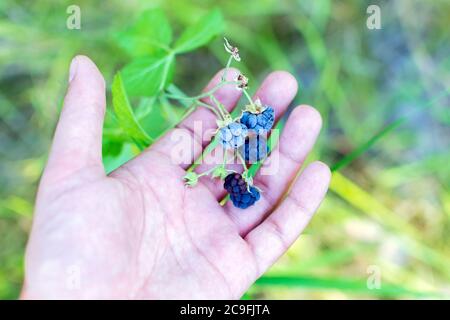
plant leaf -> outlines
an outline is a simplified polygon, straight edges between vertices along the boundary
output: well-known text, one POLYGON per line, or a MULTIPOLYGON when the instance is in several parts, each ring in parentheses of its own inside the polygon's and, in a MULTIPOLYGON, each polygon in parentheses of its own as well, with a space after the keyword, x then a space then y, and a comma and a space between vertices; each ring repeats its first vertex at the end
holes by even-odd
POLYGON ((136 57, 146 55, 153 54, 162 49, 167 51, 172 40, 172 30, 164 12, 160 9, 151 9, 143 12, 135 23, 129 27, 124 31, 117 34, 117 40, 120 46, 132 56, 136 57))
POLYGON ((191 51, 206 44, 215 36, 223 32, 224 26, 224 22, 223 17, 219 9, 214 9, 206 15, 199 20, 195 25, 189 27, 184 31, 180 37, 175 43, 174 49, 176 53, 182 53, 186 52, 191 51))
POLYGON ((133 149, 133 145, 130 143, 125 143, 122 147, 118 155, 112 155, 108 154, 103 157, 103 163, 105 170, 106 173, 108 174, 120 167, 122 165, 136 156, 136 152, 133 149))
POLYGON ((120 73, 117 73, 114 78, 112 86, 112 101, 114 110, 118 120, 119 124, 127 135, 140 147, 144 146, 148 146, 152 141, 150 137, 147 134, 142 128, 138 122, 129 103, 127 96, 120 73))
POLYGON ((148 113, 143 117, 139 119, 142 126, 147 133, 151 137, 155 140, 163 134, 166 130, 178 123, 177 119, 181 118, 177 114, 182 110, 178 110, 173 106, 167 106, 160 103, 154 103, 149 109, 148 113), (169 109, 171 114, 167 114, 169 109), (174 118, 171 117, 173 112, 174 118))
POLYGON ((124 83, 130 96, 153 96, 160 91, 164 89, 171 80, 173 76, 174 68, 174 58, 173 54, 159 53, 154 56, 139 58, 124 67, 122 71, 124 83))

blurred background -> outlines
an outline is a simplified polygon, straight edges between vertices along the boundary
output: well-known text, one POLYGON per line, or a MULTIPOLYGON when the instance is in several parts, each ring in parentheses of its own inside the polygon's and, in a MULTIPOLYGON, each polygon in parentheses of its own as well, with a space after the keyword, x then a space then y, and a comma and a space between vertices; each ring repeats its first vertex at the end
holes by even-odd
MULTIPOLYGON (((147 8, 161 7, 167 15, 176 35, 214 7, 220 8, 225 20, 224 35, 240 48, 242 62, 237 66, 250 78, 250 92, 272 69, 284 69, 294 74, 301 86, 294 105, 303 103, 315 106, 324 117, 324 128, 309 161, 319 158, 333 168, 332 185, 327 197, 312 223, 285 256, 247 292, 245 299, 318 299, 449 298, 450 294, 450 125, 449 93, 450 87, 450 43, 449 39, 450 1, 399 0, 395 1, 325 0, 308 1, 270 0, 249 1, 121 0, 100 1, 2 0, 0 4, 0 299, 15 299, 20 291, 23 274, 23 254, 31 224, 36 189, 47 155, 66 86, 70 60, 76 54, 86 54, 95 61, 104 75, 109 90, 114 73, 131 59, 118 44, 117 36, 147 8), (81 30, 66 29, 67 7, 76 3, 81 9, 81 30), (367 6, 377 4, 381 10, 381 30, 366 28, 367 6)), ((173 82, 189 95, 195 95, 227 60, 221 37, 217 37, 205 47, 178 57, 173 82)), ((108 170, 118 166, 137 152, 108 113, 104 136, 104 161, 108 170)), ((152 137, 173 123, 171 118, 154 107, 138 119, 152 137)), ((111 100, 108 90, 108 109, 111 100)))

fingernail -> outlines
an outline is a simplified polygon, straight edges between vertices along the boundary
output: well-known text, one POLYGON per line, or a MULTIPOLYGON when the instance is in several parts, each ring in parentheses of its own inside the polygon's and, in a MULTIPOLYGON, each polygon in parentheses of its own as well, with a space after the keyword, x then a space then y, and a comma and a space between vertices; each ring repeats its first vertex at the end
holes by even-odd
POLYGON ((71 62, 69 72, 69 83, 73 80, 76 74, 76 71, 78 63, 77 60, 78 60, 77 57, 74 57, 71 62))

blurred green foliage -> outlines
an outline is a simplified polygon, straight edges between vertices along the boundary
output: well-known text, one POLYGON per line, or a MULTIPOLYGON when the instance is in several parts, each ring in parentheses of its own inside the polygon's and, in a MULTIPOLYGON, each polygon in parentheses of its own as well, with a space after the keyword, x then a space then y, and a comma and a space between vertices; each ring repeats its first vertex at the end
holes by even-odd
POLYGON ((322 134, 309 160, 321 159, 330 164, 334 170, 331 189, 318 214, 306 231, 282 259, 248 291, 244 298, 408 298, 449 297, 450 291, 450 178, 449 129, 450 49, 448 27, 450 3, 446 1, 380 1, 382 30, 366 29, 367 7, 371 2, 354 0, 338 1, 323 0, 309 1, 274 0, 254 1, 184 1, 180 0, 152 1, 76 1, 81 9, 81 30, 70 30, 66 28, 67 8, 73 2, 52 0, 30 1, 1 0, 0 8, 0 299, 17 298, 23 275, 23 254, 31 222, 34 198, 64 94, 70 59, 77 54, 87 54, 97 63, 108 84, 108 108, 104 132, 104 163, 108 172, 137 154, 139 150, 177 122, 188 107, 153 95, 165 87, 173 94, 196 95, 212 75, 227 62, 221 38, 212 36, 222 33, 239 46, 243 62, 237 66, 250 78, 250 91, 256 90, 257 85, 272 69, 285 69, 294 74, 301 88, 294 104, 311 104, 321 112, 324 122, 322 134), (369 289, 367 283, 369 266, 377 266, 381 272, 381 289, 369 289), (135 73, 152 65, 156 68, 142 72, 134 79, 135 73), (121 69, 123 78, 113 75, 121 69), (132 83, 147 83, 140 87, 132 83), (111 98, 111 89, 117 93, 111 98))

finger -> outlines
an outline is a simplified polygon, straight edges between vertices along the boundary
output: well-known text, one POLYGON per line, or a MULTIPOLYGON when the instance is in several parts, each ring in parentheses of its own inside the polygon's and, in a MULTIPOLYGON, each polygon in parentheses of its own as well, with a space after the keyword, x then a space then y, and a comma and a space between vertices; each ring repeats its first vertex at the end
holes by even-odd
MULTIPOLYGON (((184 168, 190 166, 195 159, 200 156, 203 149, 210 141, 212 137, 212 133, 217 126, 216 122, 217 116, 210 110, 199 105, 196 110, 152 146, 151 150, 157 151, 171 157, 176 162, 184 168)), ((241 97, 241 91, 237 89, 235 84, 227 84, 214 92, 214 96, 229 112, 233 109, 241 97)), ((207 92, 211 90, 219 84, 223 75, 224 70, 220 70, 213 78, 202 92, 207 92)), ((229 68, 226 74, 226 81, 234 81, 240 73, 236 68, 229 68)), ((201 101, 215 107, 215 105, 208 96, 201 101)))
POLYGON ((308 223, 319 206, 325 195, 330 181, 331 175, 328 166, 320 162, 314 162, 305 169, 282 204, 261 224, 249 233, 245 238, 254 255, 260 275, 266 270, 290 247, 300 234, 308 223))
MULTIPOLYGON (((275 112, 275 120, 278 121, 283 115, 294 98, 297 93, 298 85, 294 76, 287 72, 283 71, 277 71, 268 75, 258 89, 253 98, 255 99, 259 98, 263 104, 271 106, 275 112)), ((204 163, 197 168, 196 172, 204 172, 208 170, 213 166, 221 163, 223 152, 220 150, 222 146, 218 146, 216 150, 212 154, 205 157, 204 163)), ((219 180, 212 180, 207 177, 201 179, 202 181, 219 200, 224 197, 226 193, 223 187, 223 182, 219 180)), ((238 162, 227 167, 231 170, 234 170, 238 172, 242 172, 242 165, 238 162)))
POLYGON ((102 157, 102 131, 105 109, 105 82, 100 72, 94 63, 87 56, 76 56, 72 61, 70 69, 69 85, 55 133, 53 141, 46 171, 50 171, 52 177, 56 178, 64 176, 88 166, 95 168, 98 172, 103 174, 102 157))
POLYGON ((244 235, 261 222, 267 214, 271 212, 287 189, 290 183, 295 177, 305 159, 313 147, 321 128, 321 118, 319 113, 313 108, 309 106, 299 106, 293 110, 280 137, 280 141, 261 167, 254 179, 254 184, 262 190, 261 199, 253 206, 247 209, 245 214, 242 214, 242 209, 236 208, 229 202, 226 206, 230 216, 237 226, 241 235, 244 235))

